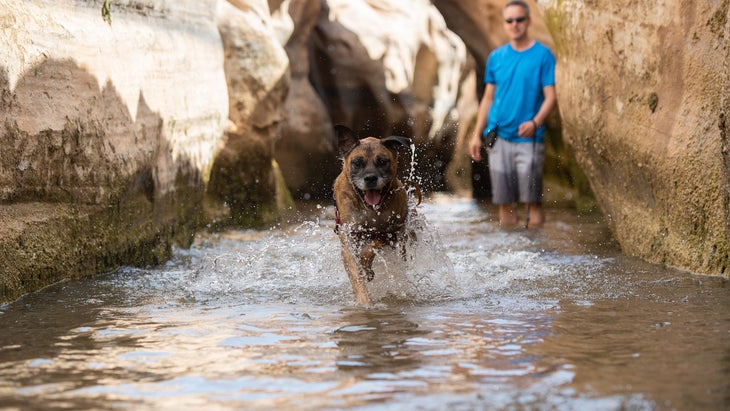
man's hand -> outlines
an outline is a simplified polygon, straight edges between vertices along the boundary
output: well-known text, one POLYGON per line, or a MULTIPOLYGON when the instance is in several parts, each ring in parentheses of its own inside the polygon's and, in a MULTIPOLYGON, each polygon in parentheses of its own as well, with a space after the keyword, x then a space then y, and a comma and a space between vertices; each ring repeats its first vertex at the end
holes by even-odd
POLYGON ((469 153, 472 159, 477 162, 482 160, 481 152, 482 142, 481 135, 478 133, 474 133, 469 142, 469 153))
POLYGON ((528 120, 528 121, 521 123, 518 129, 518 136, 526 138, 531 138, 535 136, 538 127, 536 123, 532 120, 528 120))

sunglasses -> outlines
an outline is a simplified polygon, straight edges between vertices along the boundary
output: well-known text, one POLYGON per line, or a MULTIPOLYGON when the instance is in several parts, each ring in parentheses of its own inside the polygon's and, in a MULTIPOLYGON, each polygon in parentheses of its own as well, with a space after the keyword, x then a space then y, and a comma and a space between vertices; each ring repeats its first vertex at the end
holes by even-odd
POLYGON ((519 16, 521 17, 511 18, 507 18, 504 20, 507 24, 511 24, 514 22, 520 23, 524 22, 527 18, 526 16, 519 16))

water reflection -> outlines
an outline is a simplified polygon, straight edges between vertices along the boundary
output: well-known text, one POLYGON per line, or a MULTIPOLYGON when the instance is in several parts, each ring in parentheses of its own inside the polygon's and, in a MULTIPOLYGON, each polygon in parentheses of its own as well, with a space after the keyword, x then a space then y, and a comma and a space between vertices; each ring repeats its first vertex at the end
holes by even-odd
POLYGON ((408 342, 415 337, 424 335, 429 332, 407 318, 405 313, 395 310, 371 310, 349 309, 344 311, 341 317, 341 322, 347 325, 339 327, 332 331, 332 337, 339 351, 337 366, 339 370, 356 375, 379 373, 397 373, 414 369, 418 367, 418 361, 415 357, 416 352, 408 342))
POLYGON ((719 279, 678 278, 670 279, 666 278, 645 283, 643 293, 615 299, 596 299, 589 303, 567 300, 561 301, 550 334, 542 344, 532 347, 532 352, 549 359, 559 358, 573 366, 575 377, 571 385, 579 392, 592 391, 611 396, 633 393, 638 396, 651 391, 657 408, 711 410, 730 406, 730 320, 730 316, 715 315, 718 307, 730 308, 726 281, 719 279))

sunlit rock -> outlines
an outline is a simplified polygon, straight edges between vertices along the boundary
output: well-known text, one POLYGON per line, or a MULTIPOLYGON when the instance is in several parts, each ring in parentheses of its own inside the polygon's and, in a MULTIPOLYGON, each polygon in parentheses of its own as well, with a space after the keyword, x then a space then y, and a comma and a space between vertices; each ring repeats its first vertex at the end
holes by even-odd
POLYGON ((64 277, 97 272, 121 264, 151 264, 165 260, 173 240, 187 245, 198 221, 204 186, 228 115, 227 90, 222 64, 223 52, 214 17, 215 1, 183 0, 161 5, 157 2, 52 2, 32 0, 0 3, 0 86, 2 90, 0 98, 0 239, 0 299, 9 298, 64 277))

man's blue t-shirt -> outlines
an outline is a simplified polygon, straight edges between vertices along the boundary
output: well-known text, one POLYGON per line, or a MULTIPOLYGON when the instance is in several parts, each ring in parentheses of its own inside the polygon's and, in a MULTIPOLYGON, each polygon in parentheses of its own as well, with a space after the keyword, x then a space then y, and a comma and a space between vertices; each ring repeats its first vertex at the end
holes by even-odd
MULTIPOLYGON (((492 51, 488 59, 484 78, 486 83, 495 85, 495 93, 493 102, 488 115, 488 123, 484 132, 485 134, 496 126, 498 136, 512 142, 533 142, 532 138, 518 137, 518 129, 520 124, 533 118, 537 113, 544 100, 543 88, 555 84, 555 57, 549 49, 539 42, 535 41, 531 47, 522 51, 517 51, 508 43, 492 51)), ((536 133, 536 142, 544 142, 544 126, 540 126, 536 133)))

